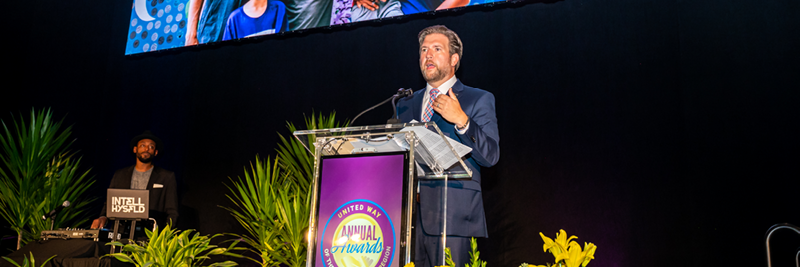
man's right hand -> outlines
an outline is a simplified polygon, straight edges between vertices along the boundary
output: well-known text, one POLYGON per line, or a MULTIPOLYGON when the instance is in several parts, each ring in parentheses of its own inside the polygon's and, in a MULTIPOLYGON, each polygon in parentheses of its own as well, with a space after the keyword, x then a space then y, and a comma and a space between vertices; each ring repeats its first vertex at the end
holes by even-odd
POLYGON ((107 221, 107 217, 103 216, 93 220, 90 230, 91 229, 99 229, 104 227, 107 221))
MULTIPOLYGON (((355 0, 354 3, 354 7, 366 8, 367 9, 371 11, 376 11, 379 7, 379 6, 377 2, 378 0, 355 0)), ((386 0, 380 0, 382 2, 386 2, 386 0)))

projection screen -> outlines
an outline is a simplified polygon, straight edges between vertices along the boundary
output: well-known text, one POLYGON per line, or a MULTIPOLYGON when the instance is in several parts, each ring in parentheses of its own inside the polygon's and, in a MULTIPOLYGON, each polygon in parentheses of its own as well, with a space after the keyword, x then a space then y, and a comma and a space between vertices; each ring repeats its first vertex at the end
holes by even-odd
POLYGON ((418 13, 505 1, 506 0, 281 0, 133 0, 125 55, 128 55, 202 44, 267 35, 297 30, 331 26, 362 21, 394 17, 418 13))

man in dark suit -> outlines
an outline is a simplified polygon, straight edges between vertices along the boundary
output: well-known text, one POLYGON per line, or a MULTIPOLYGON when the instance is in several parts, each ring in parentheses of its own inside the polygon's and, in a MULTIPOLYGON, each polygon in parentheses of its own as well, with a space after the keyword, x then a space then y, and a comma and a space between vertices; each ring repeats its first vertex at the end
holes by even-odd
MULTIPOLYGON (((469 261, 469 237, 487 237, 487 232, 482 199, 480 167, 490 167, 496 164, 499 159, 499 136, 495 108, 494 95, 486 91, 464 85, 454 75, 460 64, 463 45, 456 33, 444 26, 438 25, 423 29, 419 35, 419 64, 427 85, 424 90, 419 90, 410 98, 399 101, 397 108, 400 120, 406 122, 413 120, 435 122, 444 134, 457 141, 472 148, 471 154, 466 155, 464 162, 474 172, 471 180, 450 180, 448 184, 447 213, 447 234, 446 247, 450 248, 453 259, 457 266, 462 266, 469 261)), ((441 265, 441 213, 443 206, 441 201, 444 182, 440 180, 423 180, 419 181, 416 232, 415 265, 421 267, 441 265)))
MULTIPOLYGON (((150 217, 155 219, 161 228, 170 222, 173 226, 177 223, 178 213, 177 185, 175 176, 173 172, 154 166, 152 161, 158 154, 158 149, 163 147, 161 140, 149 131, 144 131, 143 133, 133 138, 130 144, 136 157, 136 164, 116 171, 111 181, 109 188, 124 189, 144 189, 149 190, 150 217)), ((106 207, 107 203, 105 203, 99 218, 94 220, 91 227, 92 229, 101 228, 105 226, 107 220, 106 216, 106 207)))

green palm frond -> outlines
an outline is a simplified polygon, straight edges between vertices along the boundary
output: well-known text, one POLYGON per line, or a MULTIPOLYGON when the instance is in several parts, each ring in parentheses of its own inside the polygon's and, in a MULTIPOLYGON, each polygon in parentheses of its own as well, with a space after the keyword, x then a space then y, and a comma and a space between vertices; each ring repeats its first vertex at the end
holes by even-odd
POLYGON ((226 195, 236 207, 220 206, 229 211, 234 218, 246 229, 248 235, 239 235, 233 234, 251 247, 253 252, 261 256, 261 260, 250 259, 263 266, 279 266, 279 260, 275 259, 277 252, 281 250, 282 246, 278 239, 278 232, 279 224, 276 220, 275 191, 273 187, 281 180, 285 180, 285 174, 278 165, 278 161, 269 159, 263 160, 256 155, 255 164, 251 163, 249 170, 245 167, 244 178, 239 177, 237 180, 231 179, 233 186, 225 185, 231 193, 226 195))
POLYGON ((18 247, 30 241, 38 238, 40 231, 50 228, 51 222, 40 220, 41 215, 59 206, 66 200, 76 204, 58 214, 53 223, 54 227, 63 227, 70 224, 74 225, 85 224, 89 218, 82 208, 91 203, 94 199, 84 199, 83 195, 94 184, 94 180, 88 176, 90 169, 80 173, 79 168, 81 159, 74 156, 78 153, 67 149, 74 142, 70 140, 71 125, 62 129, 63 118, 59 121, 54 121, 52 112, 48 109, 39 111, 31 110, 29 122, 21 114, 18 119, 12 117, 11 127, 2 121, 3 131, 0 135, 0 161, 3 165, 0 169, 0 215, 18 235, 18 247))
MULTIPOLYGON (((313 155, 307 151, 301 142, 293 137, 287 138, 279 134, 280 142, 277 149, 278 159, 291 181, 284 182, 282 189, 277 194, 278 220, 282 223, 279 229, 281 242, 285 244, 282 255, 287 259, 281 263, 293 267, 305 266, 306 261, 308 228, 310 212, 315 160, 313 155)), ((321 113, 315 116, 305 117, 305 125, 307 130, 326 129, 344 127, 348 122, 337 122, 335 111, 326 116, 321 113)), ((293 123, 287 122, 287 127, 291 133, 297 130, 293 123)), ((309 136, 310 140, 315 140, 315 136, 309 136)), ((314 150, 313 144, 309 144, 312 151, 314 150)))
MULTIPOLYGON (((306 149, 300 141, 293 137, 288 138, 279 134, 280 141, 278 145, 277 155, 274 160, 260 158, 256 156, 255 164, 251 163, 249 168, 244 169, 244 178, 230 179, 232 185, 226 185, 230 192, 227 196, 234 206, 224 208, 245 228, 247 235, 230 234, 250 246, 251 251, 261 256, 261 260, 251 259, 263 266, 274 266, 283 265, 293 267, 304 266, 306 262, 307 244, 306 237, 309 223, 312 180, 314 176, 314 157, 306 149)), ((340 127, 347 124, 335 122, 335 112, 327 116, 321 114, 305 118, 306 129, 319 129, 340 127)), ((286 122, 291 133, 297 130, 294 124, 286 122)))
POLYGON ((307 242, 306 238, 310 213, 310 208, 308 194, 299 190, 299 185, 290 183, 277 193, 278 221, 281 221, 281 226, 278 230, 281 241, 285 244, 282 251, 286 258, 283 263, 291 267, 300 267, 305 265, 307 246, 307 242))
MULTIPOLYGON (((292 136, 288 138, 279 134, 280 141, 277 148, 278 157, 286 170, 292 173, 290 177, 299 185, 302 192, 309 192, 311 187, 311 182, 314 176, 314 155, 308 152, 300 141, 292 136)), ((320 113, 316 116, 305 117, 305 125, 307 130, 327 129, 343 127, 349 123, 346 119, 344 122, 336 122, 336 112, 332 112, 327 116, 320 113)), ((298 130, 293 123, 287 121, 287 127, 290 133, 292 133, 298 130)), ((316 140, 315 136, 311 135, 308 140, 316 140)), ((313 143, 309 149, 314 150, 313 143)))

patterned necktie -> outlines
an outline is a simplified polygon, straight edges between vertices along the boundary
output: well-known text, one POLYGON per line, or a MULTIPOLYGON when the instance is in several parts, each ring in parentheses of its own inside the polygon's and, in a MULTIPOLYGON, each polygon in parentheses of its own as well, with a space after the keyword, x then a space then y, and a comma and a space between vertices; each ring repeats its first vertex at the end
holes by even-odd
POLYGON ((439 93, 439 89, 434 88, 430 90, 429 95, 429 100, 425 110, 425 112, 422 119, 422 122, 429 122, 433 114, 433 103, 439 93))

